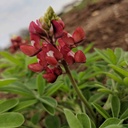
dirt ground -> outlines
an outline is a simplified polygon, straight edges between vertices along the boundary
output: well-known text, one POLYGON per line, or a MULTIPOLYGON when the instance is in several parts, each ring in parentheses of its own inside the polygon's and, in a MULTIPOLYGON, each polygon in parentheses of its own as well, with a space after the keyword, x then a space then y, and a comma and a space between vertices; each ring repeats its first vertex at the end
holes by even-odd
POLYGON ((86 40, 83 45, 85 46, 89 43, 93 42, 94 43, 94 47, 101 48, 110 48, 121 47, 125 50, 128 50, 128 0, 101 0, 100 2, 93 4, 89 5, 88 7, 84 8, 81 10, 74 11, 70 11, 70 12, 61 16, 66 25, 66 30, 70 31, 68 32, 73 32, 75 28, 79 26, 83 27, 86 33, 86 40))

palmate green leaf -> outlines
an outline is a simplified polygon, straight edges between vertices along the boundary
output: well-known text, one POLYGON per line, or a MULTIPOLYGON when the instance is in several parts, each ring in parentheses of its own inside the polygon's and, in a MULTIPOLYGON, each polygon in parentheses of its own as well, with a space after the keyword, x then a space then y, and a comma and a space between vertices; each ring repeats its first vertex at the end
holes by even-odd
POLYGON ((109 89, 105 88, 101 88, 96 91, 101 92, 107 94, 113 94, 113 92, 109 89))
POLYGON ((64 113, 65 115, 70 128, 84 128, 80 122, 73 113, 69 110, 68 109, 64 109, 64 113))
POLYGON ((1 91, 11 92, 12 93, 21 95, 25 96, 34 97, 33 93, 28 89, 24 86, 16 86, 10 85, 12 86, 5 87, 1 87, 0 90, 1 91))
POLYGON ((124 54, 124 50, 123 52, 122 48, 115 48, 114 52, 115 56, 116 54, 117 64, 120 64, 123 60, 124 54))
POLYGON ((52 107, 56 107, 57 105, 57 104, 56 100, 51 97, 45 96, 43 96, 40 100, 41 102, 46 104, 52 107))
POLYGON ((10 99, 8 100, 7 100, 0 104, 0 113, 6 112, 7 111, 11 109, 16 106, 19 102, 19 100, 17 99, 10 99))
POLYGON ((94 50, 102 57, 100 58, 103 58, 106 62, 111 64, 112 63, 107 54, 106 54, 102 51, 98 49, 95 48, 94 50))
POLYGON ((96 102, 105 96, 105 94, 101 93, 97 93, 93 95, 92 95, 89 100, 89 102, 94 103, 96 102))
POLYGON ((17 65, 22 66, 22 64, 20 60, 12 56, 9 52, 3 51, 1 51, 0 54, 1 55, 6 58, 13 63, 17 65))
POLYGON ((119 116, 120 108, 120 99, 118 97, 113 95, 111 98, 111 108, 113 117, 118 117, 119 116))
POLYGON ((24 122, 24 118, 22 114, 15 112, 11 112, 7 113, 4 113, 0 114, 0 128, 16 128, 21 126, 24 122))
MULTIPOLYGON (((105 128, 110 125, 117 125, 118 126, 120 124, 121 120, 116 118, 109 118, 107 119, 103 122, 99 128, 105 128)), ((115 128, 116 128, 116 127, 115 126, 115 128)))
POLYGON ((44 121, 46 128, 60 128, 60 121, 58 117, 56 116, 52 116, 50 115, 45 118, 45 123, 44 121))
POLYGON ((95 56, 89 56, 86 62, 86 65, 88 65, 93 62, 97 62, 96 61, 101 59, 101 57, 97 55, 95 56))
POLYGON ((18 80, 15 78, 9 78, 7 79, 1 79, 0 82, 0 87, 5 86, 11 84, 16 81, 18 80))
POLYGON ((83 127, 84 128, 92 128, 91 125, 91 121, 87 114, 77 114, 77 118, 78 118, 83 127))
POLYGON ((106 54, 109 55, 109 58, 114 65, 115 63, 116 65, 117 61, 116 57, 112 49, 108 48, 107 47, 106 54))
POLYGON ((118 66, 111 64, 108 65, 116 71, 123 75, 123 76, 128 77, 128 71, 125 70, 127 69, 124 69, 118 66))
POLYGON ((35 104, 36 102, 37 104, 37 100, 33 99, 35 100, 28 100, 20 102, 17 106, 12 109, 14 111, 19 111, 31 106, 35 104))
POLYGON ((90 78, 94 77, 103 73, 102 71, 100 71, 93 73, 91 72, 85 75, 82 80, 84 80, 84 81, 89 79, 90 78))
POLYGON ((63 83, 59 82, 58 82, 54 84, 50 84, 50 86, 45 93, 46 96, 51 96, 52 95, 57 91, 63 86, 63 83))
POLYGON ((105 74, 109 77, 118 82, 118 83, 122 83, 122 79, 116 75, 108 72, 102 72, 105 74))
POLYGON ((92 104, 97 111, 106 119, 110 118, 110 115, 99 105, 95 103, 92 103, 92 104))
POLYGON ((45 97, 47 96, 40 98, 38 98, 42 103, 44 110, 48 112, 49 114, 54 115, 56 106, 57 106, 57 104, 56 100, 50 97, 45 97))
POLYGON ((40 74, 37 76, 36 83, 37 87, 39 96, 42 96, 43 92, 44 94, 45 84, 46 84, 44 79, 42 78, 42 74, 40 74))
POLYGON ((86 48, 85 47, 84 51, 82 50, 84 53, 85 54, 91 50, 94 44, 95 43, 91 43, 89 44, 88 44, 86 48))

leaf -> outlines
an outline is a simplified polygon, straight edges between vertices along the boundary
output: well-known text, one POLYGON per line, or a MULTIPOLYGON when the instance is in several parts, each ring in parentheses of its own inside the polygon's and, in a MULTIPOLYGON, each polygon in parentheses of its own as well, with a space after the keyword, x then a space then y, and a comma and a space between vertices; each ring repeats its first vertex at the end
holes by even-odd
POLYGON ((25 86, 21 85, 22 86, 15 85, 11 85, 7 87, 2 87, 1 86, 0 91, 12 92, 10 93, 20 94, 25 96, 34 97, 34 95, 32 91, 30 90, 25 86))
POLYGON ((128 85, 128 77, 125 77, 123 80, 124 83, 127 87, 128 85))
POLYGON ((113 64, 116 64, 117 60, 115 55, 112 49, 108 48, 107 49, 107 54, 108 54, 110 59, 113 64))
POLYGON ((19 103, 18 99, 10 99, 8 100, 7 100, 0 104, 0 113, 5 112, 11 109, 17 105, 19 103))
POLYGON ((43 96, 42 95, 44 92, 45 84, 46 84, 44 79, 42 78, 42 74, 40 74, 37 76, 36 83, 37 87, 39 96, 43 96))
POLYGON ((0 55, 1 55, 6 58, 13 63, 19 66, 22 66, 22 63, 19 61, 20 60, 14 57, 9 53, 4 51, 2 51, 1 53, 0 51, 0 55))
POLYGON ((128 70, 127 72, 124 68, 123 70, 122 68, 112 64, 109 64, 110 67, 114 69, 114 70, 118 72, 124 76, 128 77, 128 70))
POLYGON ((46 110, 49 114, 54 115, 56 106, 57 106, 57 104, 56 100, 50 97, 45 97, 47 96, 40 98, 38 99, 42 102, 43 108, 44 106, 45 112, 46 110))
POLYGON ((127 65, 128 65, 128 53, 127 51, 124 55, 124 60, 127 65))
POLYGON ((110 90, 106 88, 102 88, 97 90, 99 91, 97 92, 100 92, 108 94, 112 94, 114 93, 110 90))
POLYGON ((120 119, 126 119, 124 120, 128 119, 128 109, 126 109, 122 115, 121 114, 120 119))
POLYGON ((58 117, 56 116, 47 116, 45 119, 45 124, 46 128, 60 128, 60 121, 58 117))
POLYGON ((120 48, 115 48, 114 52, 116 56, 117 60, 117 64, 120 64, 122 62, 124 55, 124 51, 120 48))
POLYGON ((68 123, 70 127, 71 128, 83 128, 82 124, 80 122, 76 117, 70 110, 66 109, 64 109, 64 113, 66 117, 68 123))
POLYGON ((26 100, 28 101, 23 101, 18 104, 18 105, 11 110, 16 111, 18 111, 23 110, 23 109, 33 105, 38 102, 36 101, 38 100, 26 100))
POLYGON ((105 94, 101 93, 97 93, 93 95, 92 95, 89 100, 89 102, 92 102, 90 103, 95 102, 96 102, 105 96, 105 94))
POLYGON ((44 110, 48 112, 50 115, 54 115, 55 113, 55 108, 47 104, 43 103, 42 103, 44 110))
POLYGON ((41 113, 39 112, 37 112, 32 116, 31 121, 34 125, 37 125, 39 122, 41 118, 41 113))
POLYGON ((55 84, 49 86, 51 86, 47 91, 45 94, 46 96, 50 96, 54 94, 56 91, 62 87, 63 83, 57 83, 55 84))
POLYGON ((11 84, 12 83, 16 81, 18 79, 14 78, 9 78, 7 79, 1 79, 0 82, 0 87, 11 84))
POLYGON ((91 128, 96 128, 96 124, 92 121, 91 122, 91 128))
POLYGON ((84 128, 91 128, 91 121, 87 114, 77 114, 77 118, 78 118, 83 127, 84 128))
POLYGON ((110 125, 106 127, 104 128, 123 128, 122 125, 110 125))
POLYGON ((57 105, 57 104, 56 100, 50 97, 45 96, 40 99, 41 102, 46 104, 52 107, 56 107, 57 105))
POLYGON ((102 53, 104 52, 98 49, 94 48, 94 49, 101 57, 102 58, 106 61, 106 62, 111 64, 112 63, 108 57, 105 53, 102 53))
POLYGON ((104 74, 105 74, 111 78, 119 83, 122 83, 122 79, 116 75, 113 74, 108 72, 104 72, 104 74))
POLYGON ((88 50, 91 50, 94 44, 95 43, 89 43, 86 48, 85 48, 83 52, 84 52, 84 54, 88 52, 90 51, 88 50))
POLYGON ((99 128, 105 128, 110 125, 117 124, 119 124, 121 120, 120 120, 116 118, 110 118, 106 120, 105 120, 99 128))
POLYGON ((116 96, 112 96, 111 101, 111 108, 113 117, 118 117, 119 116, 120 108, 120 101, 118 97, 116 96))
POLYGON ((8 113, 4 113, 0 114, 0 128, 15 128, 21 126, 24 122, 24 118, 22 114, 14 112, 10 112, 8 113))
POLYGON ((99 105, 95 103, 92 103, 92 104, 97 111, 106 119, 110 117, 110 115, 99 105))

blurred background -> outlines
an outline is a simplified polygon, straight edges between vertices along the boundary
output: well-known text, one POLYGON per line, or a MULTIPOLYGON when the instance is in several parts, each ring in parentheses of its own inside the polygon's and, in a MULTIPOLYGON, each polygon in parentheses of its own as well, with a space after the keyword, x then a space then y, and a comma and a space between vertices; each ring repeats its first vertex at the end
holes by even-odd
POLYGON ((35 21, 35 20, 44 15, 45 12, 49 6, 52 6, 57 14, 63 11, 64 6, 68 4, 72 4, 75 0, 26 0, 28 1, 24 0, 5 0, 0 2, 0 49, 6 48, 10 43, 9 41, 10 37, 14 34, 18 34, 20 31, 21 33, 26 30, 27 30, 28 27, 30 22, 33 20, 35 21))
POLYGON ((113 49, 116 47, 121 47, 125 50, 128 50, 128 22, 127 24, 128 18, 128 0, 58 0, 39 0, 26 0, 11 0, 9 1, 5 0, 0 2, 0 14, 1 12, 0 19, 0 50, 3 49, 7 48, 10 44, 10 39, 13 34, 16 34, 22 36, 28 34, 28 28, 29 24, 32 20, 36 21, 34 20, 38 19, 41 15, 42 17, 49 6, 52 6, 56 13, 62 18, 66 25, 66 30, 67 30, 72 33, 75 28, 79 26, 83 27, 85 29, 86 35, 86 40, 83 45, 86 47, 89 43, 94 43, 94 47, 101 48, 108 48, 108 47, 113 49))

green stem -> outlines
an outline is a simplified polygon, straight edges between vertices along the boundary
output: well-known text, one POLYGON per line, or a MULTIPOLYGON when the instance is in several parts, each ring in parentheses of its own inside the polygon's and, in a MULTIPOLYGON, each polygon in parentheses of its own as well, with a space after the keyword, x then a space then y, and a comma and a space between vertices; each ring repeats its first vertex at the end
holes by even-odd
POLYGON ((87 100, 86 99, 77 85, 73 77, 72 76, 72 75, 68 66, 66 62, 64 60, 62 63, 66 71, 66 72, 68 75, 71 81, 72 85, 74 88, 77 94, 81 100, 84 104, 88 113, 88 114, 93 121, 95 122, 95 118, 96 120, 95 115, 95 114, 92 109, 87 100))

